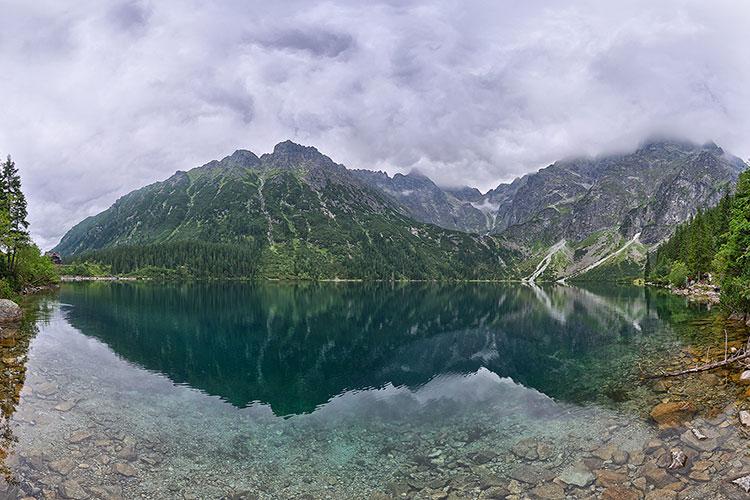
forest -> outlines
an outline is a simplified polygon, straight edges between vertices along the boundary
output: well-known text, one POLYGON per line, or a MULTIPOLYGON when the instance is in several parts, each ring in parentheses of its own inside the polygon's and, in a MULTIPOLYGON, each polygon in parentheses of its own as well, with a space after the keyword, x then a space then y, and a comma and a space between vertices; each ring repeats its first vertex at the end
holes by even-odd
POLYGON ((732 311, 745 314, 750 312, 750 172, 746 171, 740 175, 734 195, 727 193, 715 207, 697 213, 693 218, 677 227, 673 236, 650 254, 645 266, 645 276, 648 281, 680 287, 692 281, 710 281, 721 286, 721 302, 732 311))

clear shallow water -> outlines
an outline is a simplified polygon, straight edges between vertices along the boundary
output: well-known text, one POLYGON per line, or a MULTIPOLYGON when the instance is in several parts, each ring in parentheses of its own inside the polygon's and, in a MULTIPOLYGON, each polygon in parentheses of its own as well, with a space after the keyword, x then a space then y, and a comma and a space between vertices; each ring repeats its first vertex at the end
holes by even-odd
POLYGON ((536 473, 556 472, 605 443, 636 453, 655 433, 635 410, 652 395, 632 382, 637 360, 680 342, 670 324, 699 314, 674 297, 633 287, 533 287, 489 284, 455 285, 419 284, 200 284, 171 286, 125 283, 68 284, 41 305, 45 312, 30 346, 21 400, 9 418, 16 443, 8 462, 24 494, 88 498, 218 498, 241 494, 271 498, 361 498, 379 494, 439 498, 443 491, 472 499, 506 487, 519 473, 518 441, 533 439, 536 473))

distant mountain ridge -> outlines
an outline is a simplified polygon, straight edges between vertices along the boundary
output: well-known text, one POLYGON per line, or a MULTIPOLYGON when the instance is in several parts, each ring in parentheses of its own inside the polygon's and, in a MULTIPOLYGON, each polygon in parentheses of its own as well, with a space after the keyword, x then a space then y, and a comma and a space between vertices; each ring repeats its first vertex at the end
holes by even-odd
POLYGON ((547 278, 554 279, 575 275, 608 254, 614 253, 637 235, 625 259, 638 263, 643 260, 646 248, 659 243, 672 233, 675 225, 687 219, 701 209, 715 205, 726 191, 732 188, 739 174, 747 166, 739 158, 729 155, 713 143, 698 145, 684 142, 663 140, 647 143, 630 153, 560 161, 482 194, 472 188, 442 189, 422 175, 398 174, 390 177, 383 173, 356 171, 360 179, 381 190, 401 205, 409 215, 421 221, 465 231, 499 235, 506 243, 524 253, 529 274, 548 249, 558 243, 556 261, 547 278), (455 193, 466 193, 462 198, 455 193))
MULTIPOLYGON (((503 261, 509 252, 494 238, 448 230, 416 221, 404 215, 400 206, 382 193, 362 183, 345 168, 313 148, 286 141, 276 145, 273 152, 259 157, 249 151, 239 150, 219 161, 213 161, 188 171, 179 171, 165 181, 155 183, 123 196, 108 209, 79 223, 64 236, 55 251, 67 257, 121 247, 148 246, 153 254, 144 256, 144 262, 155 263, 166 261, 167 256, 155 257, 175 249, 162 246, 188 240, 253 248, 257 257, 257 276, 277 278, 299 277, 316 278, 428 279, 507 276, 509 268, 503 261)), ((111 256, 112 252, 97 258, 114 260, 115 264, 128 260, 128 255, 111 256)))
MULTIPOLYGON (((381 271, 403 276, 408 263, 393 264, 387 254, 399 253, 399 259, 426 258, 416 266, 430 270, 429 276, 436 277, 459 257, 465 265, 485 259, 481 268, 491 279, 499 276, 550 279, 577 277, 614 266, 619 275, 636 275, 647 249, 668 237, 676 224, 685 220, 701 208, 712 206, 732 187, 745 163, 711 143, 702 146, 678 141, 651 141, 631 153, 560 161, 482 194, 476 187, 442 188, 420 173, 390 175, 368 170, 350 170, 311 147, 286 141, 260 157, 244 149, 186 172, 178 171, 170 178, 125 195, 106 211, 80 223, 65 235, 55 250, 66 256, 124 245, 143 245, 174 241, 197 240, 256 246, 266 257, 282 248, 291 255, 299 252, 300 241, 308 253, 336 260, 336 269, 345 269, 347 260, 365 259, 372 251, 382 263, 381 271), (377 232, 379 241, 373 241, 372 232, 377 232)), ((448 273, 457 278, 464 270, 448 273)))

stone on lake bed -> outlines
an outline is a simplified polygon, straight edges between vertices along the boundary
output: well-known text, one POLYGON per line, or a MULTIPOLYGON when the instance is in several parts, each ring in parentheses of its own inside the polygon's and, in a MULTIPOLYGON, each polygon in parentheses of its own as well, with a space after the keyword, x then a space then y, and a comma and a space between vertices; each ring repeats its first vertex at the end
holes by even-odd
POLYGON ((72 459, 68 458, 64 458, 62 459, 53 461, 48 464, 51 470, 62 475, 66 475, 76 466, 72 459))
POLYGON ((713 451, 720 446, 725 439, 714 429, 707 429, 703 439, 698 439, 692 431, 688 430, 681 434, 680 437, 681 441, 696 450, 707 452, 713 451))
POLYGON ((648 492, 645 497, 646 500, 675 500, 678 496, 677 492, 670 489, 657 489, 648 492))
POLYGON ((739 383, 746 385, 750 385, 750 370, 744 370, 740 375, 739 379, 739 383))
POLYGON ((128 477, 136 477, 137 473, 136 469, 130 465, 126 463, 117 463, 114 467, 115 472, 123 476, 128 477))
POLYGON ((612 486, 605 489, 601 494, 601 500, 638 500, 642 496, 640 492, 634 489, 621 486, 612 486))
POLYGON ((623 465, 627 463, 629 458, 629 454, 623 450, 616 450, 612 455, 612 461, 617 465, 623 465))
POLYGON ((530 484, 536 484, 554 478, 554 474, 548 470, 530 465, 525 464, 521 464, 512 469, 509 474, 509 477, 518 481, 530 484))
POLYGON ((518 457, 531 461, 539 459, 537 449, 538 445, 537 441, 531 438, 527 438, 519 441, 513 445, 511 449, 512 453, 518 457))
POLYGON ((566 484, 577 486, 582 488, 587 486, 595 480, 594 474, 589 471, 583 463, 580 462, 569 467, 562 471, 558 478, 560 480, 566 484))
POLYGON ((77 444, 87 440, 91 437, 91 433, 82 429, 81 431, 77 431, 72 433, 68 441, 73 444, 77 444))
POLYGON ((60 486, 60 492, 63 498, 69 499, 80 500, 84 500, 90 497, 85 491, 76 481, 72 480, 68 480, 63 482, 60 486))
POLYGON ((565 492, 562 486, 555 483, 546 483, 537 486, 531 490, 531 494, 536 498, 548 500, 561 500, 565 498, 565 492))
POLYGON ((750 411, 744 410, 743 410, 739 412, 739 419, 742 425, 745 426, 750 426, 750 411))
POLYGON ((750 475, 747 475, 736 479, 732 481, 732 483, 737 485, 745 491, 745 492, 750 493, 750 475))
POLYGON ((597 483, 604 487, 617 486, 622 484, 627 481, 627 474, 608 469, 603 469, 595 472, 596 478, 597 483))
POLYGON ((69 411, 76 406, 77 402, 75 401, 65 401, 53 407, 57 411, 63 412, 67 412, 69 411))
POLYGON ((652 419, 661 427, 667 427, 676 426, 688 419, 697 411, 695 407, 690 401, 670 401, 657 404, 650 412, 652 419))
POLYGON ((671 449, 671 461, 668 467, 670 469, 676 469, 681 468, 685 466, 687 461, 687 456, 682 450, 678 449, 671 449))
POLYGON ((58 386, 51 382, 45 382, 40 384, 33 388, 34 392, 41 395, 46 396, 50 396, 54 394, 58 391, 58 386))

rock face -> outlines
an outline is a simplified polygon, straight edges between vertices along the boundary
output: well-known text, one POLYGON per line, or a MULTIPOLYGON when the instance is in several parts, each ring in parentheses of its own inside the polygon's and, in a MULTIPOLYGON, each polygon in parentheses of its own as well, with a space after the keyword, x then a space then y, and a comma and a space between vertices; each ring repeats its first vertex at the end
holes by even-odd
POLYGON ((402 209, 404 213, 417 220, 446 228, 475 233, 486 233, 492 229, 494 220, 491 214, 493 206, 482 202, 486 199, 476 188, 444 189, 439 187, 427 177, 418 173, 397 174, 392 177, 383 172, 375 172, 367 170, 353 170, 354 175, 367 184, 381 191, 396 201, 402 209))
POLYGON ((19 305, 12 301, 7 299, 0 299, 0 322, 11 322, 20 320, 22 318, 23 314, 22 310, 19 305))
POLYGON ((660 242, 670 235, 676 224, 685 221, 699 209, 715 205, 746 166, 740 159, 727 154, 712 142, 702 146, 674 141, 657 141, 646 144, 631 153, 561 161, 483 194, 472 188, 442 189, 420 174, 397 175, 390 177, 383 172, 355 171, 360 179, 385 193, 401 206, 403 211, 418 220, 452 229, 501 235, 509 243, 525 250, 532 263, 555 243, 564 240, 556 265, 550 267, 547 278, 570 277, 620 249, 630 240, 636 240, 617 259, 617 272, 638 275, 647 248, 660 242))

